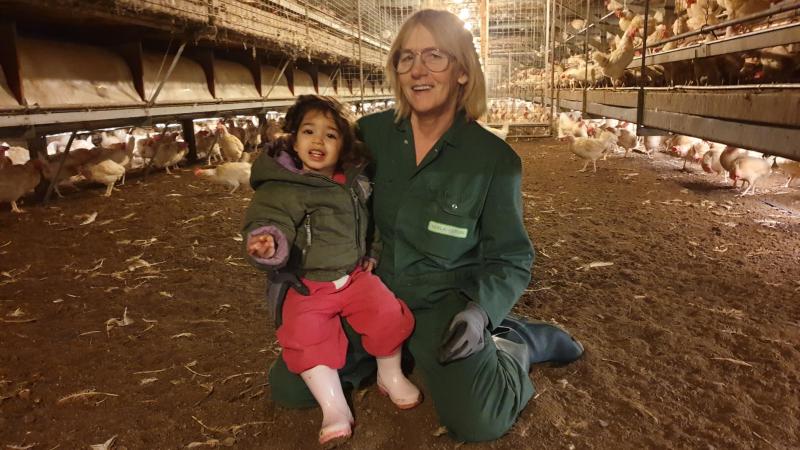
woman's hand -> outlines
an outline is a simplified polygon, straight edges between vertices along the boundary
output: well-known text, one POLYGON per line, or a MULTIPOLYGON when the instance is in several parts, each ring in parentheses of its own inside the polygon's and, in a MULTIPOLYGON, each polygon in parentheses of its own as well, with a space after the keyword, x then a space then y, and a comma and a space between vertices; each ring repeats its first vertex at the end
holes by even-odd
POLYGON ((268 234, 261 234, 256 236, 252 236, 248 239, 247 246, 247 251, 250 256, 262 259, 267 259, 273 257, 276 251, 275 240, 273 236, 267 233, 268 234))
POLYGON ((450 324, 439 349, 438 361, 442 365, 465 358, 483 349, 484 345, 484 333, 488 325, 488 316, 481 306, 471 301, 466 304, 465 309, 456 314, 450 324))

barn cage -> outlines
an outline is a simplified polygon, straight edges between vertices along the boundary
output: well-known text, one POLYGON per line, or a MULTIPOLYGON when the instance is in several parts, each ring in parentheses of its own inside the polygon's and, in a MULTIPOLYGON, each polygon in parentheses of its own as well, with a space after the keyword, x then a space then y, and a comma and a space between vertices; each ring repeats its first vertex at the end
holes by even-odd
POLYGON ((0 4, 0 135, 33 140, 51 132, 144 124, 158 121, 241 114, 261 115, 290 105, 298 94, 311 93, 334 95, 366 112, 386 106, 393 96, 383 71, 388 51, 402 20, 421 8, 445 8, 459 16, 471 32, 485 72, 489 98, 486 122, 497 127, 509 125, 511 138, 549 135, 558 112, 576 110, 587 116, 610 117, 638 124, 639 134, 679 133, 711 138, 733 145, 800 159, 800 151, 793 144, 800 139, 798 55, 800 46, 799 1, 786 0, 740 14, 718 6, 698 16, 697 3, 687 4, 686 0, 345 0, 315 2, 296 0, 6 0, 0 4), (625 36, 625 25, 641 19, 640 29, 632 44, 635 52, 619 77, 611 77, 594 60, 596 52, 611 56, 625 36), (784 66, 779 75, 766 70, 777 64, 784 66), (749 71, 759 76, 731 76, 749 71))

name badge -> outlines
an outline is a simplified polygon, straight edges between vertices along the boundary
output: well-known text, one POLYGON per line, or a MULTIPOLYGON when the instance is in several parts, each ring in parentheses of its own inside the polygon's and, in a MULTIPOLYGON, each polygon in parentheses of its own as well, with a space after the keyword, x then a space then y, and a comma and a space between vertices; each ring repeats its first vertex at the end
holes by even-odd
POLYGON ((439 234, 453 237, 463 239, 467 237, 468 233, 468 229, 454 226, 433 221, 429 221, 427 229, 431 232, 439 234))

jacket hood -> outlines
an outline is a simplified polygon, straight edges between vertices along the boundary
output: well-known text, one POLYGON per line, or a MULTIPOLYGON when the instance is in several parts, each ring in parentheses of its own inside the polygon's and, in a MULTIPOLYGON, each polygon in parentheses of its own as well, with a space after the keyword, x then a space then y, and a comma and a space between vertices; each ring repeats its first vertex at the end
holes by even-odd
MULTIPOLYGON (((288 136, 282 136, 271 143, 253 164, 250 182, 251 186, 255 191, 263 182, 276 181, 288 182, 311 186, 327 186, 334 182, 326 177, 311 173, 305 172, 298 166, 295 158, 292 153, 288 136)), ((363 165, 346 169, 345 174, 348 186, 363 170, 363 165)))

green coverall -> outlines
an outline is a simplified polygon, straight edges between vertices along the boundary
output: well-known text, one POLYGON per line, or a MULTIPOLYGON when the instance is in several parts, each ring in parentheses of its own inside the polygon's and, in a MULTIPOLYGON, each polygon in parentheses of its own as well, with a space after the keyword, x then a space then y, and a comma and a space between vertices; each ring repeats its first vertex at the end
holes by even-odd
MULTIPOLYGON (((426 398, 433 401, 441 422, 455 438, 465 441, 483 441, 497 439, 510 428, 533 394, 533 387, 526 368, 504 352, 498 352, 489 333, 509 312, 529 283, 533 252, 522 218, 520 159, 506 143, 458 111, 453 124, 420 164, 416 166, 413 136, 409 120, 394 123, 394 110, 362 117, 359 122, 360 134, 372 154, 375 164, 373 214, 384 245, 376 273, 398 297, 406 302, 415 315, 416 327, 408 342, 408 347, 423 381, 426 398), (476 302, 486 311, 490 322, 484 336, 485 348, 467 358, 445 365, 438 364, 437 355, 442 339, 454 315, 463 309, 468 301, 476 302)), ((314 406, 315 402, 300 377, 288 372, 281 358, 277 360, 270 373, 273 400, 286 407, 314 406)), ((346 366, 340 371, 341 381, 357 387, 374 369, 374 361, 364 351, 356 334, 346 326, 350 344, 346 366)))

